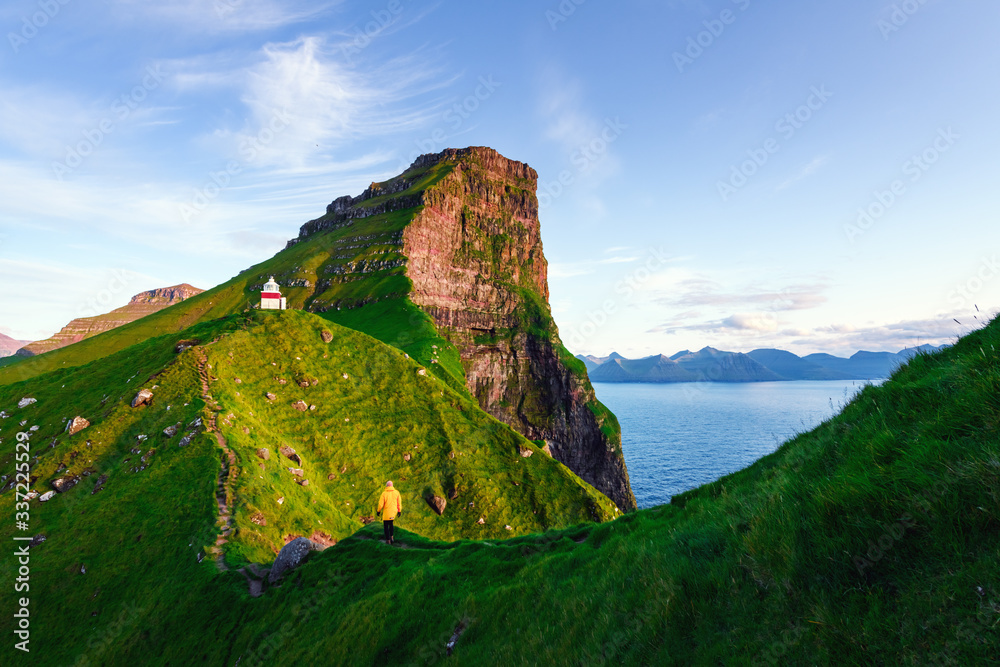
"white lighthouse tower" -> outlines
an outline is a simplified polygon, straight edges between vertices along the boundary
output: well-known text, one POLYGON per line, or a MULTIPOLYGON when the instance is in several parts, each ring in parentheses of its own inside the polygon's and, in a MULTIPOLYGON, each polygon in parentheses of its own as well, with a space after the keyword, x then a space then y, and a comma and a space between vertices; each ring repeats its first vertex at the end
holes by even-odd
POLYGON ((280 293, 279 285, 275 281, 272 275, 269 281, 263 286, 261 296, 260 309, 269 309, 286 310, 286 299, 280 293))

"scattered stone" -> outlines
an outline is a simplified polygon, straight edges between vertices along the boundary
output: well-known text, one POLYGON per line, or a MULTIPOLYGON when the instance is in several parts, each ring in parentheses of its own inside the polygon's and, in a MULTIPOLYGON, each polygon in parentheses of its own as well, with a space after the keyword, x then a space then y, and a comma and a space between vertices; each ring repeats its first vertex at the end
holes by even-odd
POLYGON ((298 477, 303 477, 304 473, 303 469, 299 468, 288 468, 288 471, 292 474, 298 477))
POLYGON ((268 392, 264 396, 268 399, 266 400, 272 401, 276 399, 277 397, 275 394, 268 392))
POLYGON ((148 463, 148 460, 154 455, 156 450, 155 449, 150 449, 147 453, 142 456, 141 459, 142 463, 144 464, 148 463))
POLYGON ((310 485, 308 479, 303 479, 301 480, 297 480, 296 484, 297 483, 301 486, 306 486, 310 485))
POLYGON ((477 520, 477 524, 482 525, 486 524, 485 523, 485 521, 483 517, 480 517, 478 521, 477 520))
POLYGON ((309 408, 310 411, 314 411, 316 410, 316 406, 314 405, 310 405, 309 408))
POLYGON ((133 399, 131 403, 131 408, 136 408, 143 405, 152 405, 153 397, 152 390, 143 388, 139 391, 133 399))
POLYGON ((67 433, 71 436, 90 426, 90 422, 86 419, 80 416, 77 416, 68 422, 67 427, 67 433))
POLYGON ((533 450, 532 450, 528 448, 521 448, 520 451, 520 456, 524 458, 527 458, 533 455, 533 450))
POLYGON ((298 385, 303 388, 307 388, 311 385, 310 384, 308 380, 302 380, 298 382, 298 385))
POLYGON ((23 397, 18 403, 18 408, 24 408, 38 401, 35 398, 29 397, 23 397))
POLYGON ((447 504, 446 500, 436 495, 432 495, 431 497, 427 498, 427 502, 431 507, 439 516, 443 514, 447 504))
POLYGON ((281 497, 277 500, 277 504, 282 505, 285 499, 283 498, 285 497, 281 497))
POLYGON ((284 573, 300 565, 314 548, 313 544, 308 538, 300 537, 291 541, 282 548, 273 564, 268 577, 269 583, 273 585, 279 580, 284 573))
POLYGON ((301 466, 302 464, 301 458, 296 454, 295 450, 290 447, 286 445, 283 445, 279 448, 279 452, 284 456, 298 465, 301 466))
POLYGON ((456 452, 453 451, 449 452, 449 457, 450 459, 454 459, 455 457, 455 453, 456 452))
POLYGON ((345 474, 347 470, 347 466, 345 465, 341 467, 340 472, 341 474, 345 474))
POLYGON ((187 434, 183 437, 182 437, 178 444, 179 447, 184 447, 190 444, 192 438, 192 434, 187 434))
POLYGON ((342 376, 342 378, 346 380, 349 379, 349 375, 347 373, 343 373, 342 376))
POLYGON ((323 330, 319 333, 324 343, 329 343, 333 340, 333 336, 331 332, 327 330, 323 330))
POLYGON ((284 385, 286 384, 286 379, 276 377, 274 378, 279 384, 284 385))
POLYGON ((512 530, 512 527, 508 525, 505 525, 505 529, 509 531, 510 530, 512 530))
POLYGON ((250 428, 245 426, 242 428, 244 434, 247 435, 250 433, 250 428))
MULTIPOLYGON (((136 436, 138 442, 140 442, 140 443, 144 441, 149 437, 145 434, 141 434, 136 436)), ((90 441, 88 441, 88 446, 90 443, 90 441)))
POLYGON ((242 383, 241 379, 237 377, 238 378, 234 378, 234 383, 236 384, 240 384, 242 383))
POLYGON ((59 493, 63 493, 65 492, 74 486, 79 482, 79 477, 73 476, 68 476, 66 477, 59 478, 51 482, 52 487, 59 493))
POLYGON ((359 519, 363 525, 367 525, 373 522, 375 517, 371 516, 363 516, 359 519))
POLYGON ((7 411, 0 411, 0 418, 5 419, 9 417, 9 415, 5 412, 7 411))
POLYGON ((458 496, 459 494, 458 489, 457 487, 452 489, 449 493, 449 499, 451 500, 455 500, 458 496))
POLYGON ((34 425, 29 428, 30 433, 31 432, 34 432, 38 430, 39 430, 40 427, 38 425, 34 425))
POLYGON ((189 429, 200 428, 203 423, 201 417, 198 417, 187 425, 189 429))
POLYGON ((260 448, 255 451, 258 457, 264 460, 270 460, 270 455, 268 448, 260 448))
POLYGON ((171 438, 175 436, 182 425, 179 422, 178 424, 169 426, 163 430, 163 433, 166 437, 171 438))
POLYGON ((466 626, 464 622, 459 622, 454 632, 446 645, 446 652, 447 656, 451 656, 454 648, 458 640, 465 630, 466 626))
POLYGON ((404 461, 410 461, 411 459, 411 455, 408 453, 403 456, 404 461))
POLYGON ((304 412, 308 409, 308 405, 304 401, 300 400, 295 403, 291 406, 298 410, 304 412))
POLYGON ((51 490, 46 492, 39 497, 39 502, 46 502, 56 495, 56 491, 51 490))
POLYGON ((310 537, 311 541, 320 548, 317 550, 321 550, 336 545, 336 539, 324 532, 319 531, 315 531, 310 537))
POLYGON ((108 478, 108 474, 103 474, 99 476, 92 491, 92 495, 97 493, 103 490, 105 484, 108 478))
POLYGON ((199 344, 200 341, 196 340, 180 340, 176 345, 174 349, 175 353, 180 353, 194 346, 199 344))
POLYGON ((337 475, 333 473, 329 473, 327 477, 328 481, 333 481, 337 479, 337 475))
POLYGON ((38 497, 38 492, 34 490, 30 490, 25 496, 25 500, 30 500, 36 497, 38 497))
POLYGON ((37 546, 46 541, 47 537, 43 534, 35 535, 29 543, 29 546, 32 547, 37 546))
POLYGON ((542 448, 542 452, 543 452, 550 457, 554 456, 553 455, 549 444, 548 441, 545 441, 545 445, 542 448))
POLYGON ((266 519, 262 513, 258 512, 251 516, 251 522, 257 525, 262 526, 268 525, 266 519))
POLYGON ((419 376, 426 376, 426 371, 424 368, 420 368, 417 372, 419 376))

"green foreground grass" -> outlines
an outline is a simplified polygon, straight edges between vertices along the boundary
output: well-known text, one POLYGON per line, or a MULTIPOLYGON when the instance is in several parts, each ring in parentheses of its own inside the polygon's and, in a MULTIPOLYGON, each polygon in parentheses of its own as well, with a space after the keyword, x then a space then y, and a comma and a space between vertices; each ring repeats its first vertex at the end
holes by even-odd
MULTIPOLYGON (((957 664, 995 664, 1000 605, 1000 323, 995 322, 939 354, 917 357, 882 386, 865 388, 839 415, 740 472, 677 497, 668 505, 636 512, 614 522, 574 526, 505 540, 433 541, 407 530, 422 527, 400 520, 398 548, 379 543, 377 526, 366 527, 310 560, 261 598, 250 598, 243 576, 196 561, 194 545, 214 516, 213 486, 218 454, 208 437, 198 438, 187 450, 168 449, 142 482, 90 496, 85 483, 32 512, 32 521, 45 526, 50 539, 31 553, 35 634, 31 664, 440 664, 957 664), (461 629, 450 658, 445 644, 461 629)), ((10 638, 11 618, 5 613, 2 632, 10 638)), ((4 575, 12 575, 12 558, 3 558, 4 575)))

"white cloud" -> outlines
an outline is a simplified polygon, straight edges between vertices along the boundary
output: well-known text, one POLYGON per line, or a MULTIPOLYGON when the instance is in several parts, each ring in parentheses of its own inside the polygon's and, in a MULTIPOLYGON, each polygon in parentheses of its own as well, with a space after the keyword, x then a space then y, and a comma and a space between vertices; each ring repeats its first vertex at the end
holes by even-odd
POLYGON ((724 328, 762 332, 769 332, 776 331, 778 327, 777 319, 774 313, 737 313, 725 319, 721 322, 721 327, 724 328))
POLYGON ((113 15, 120 20, 157 23, 168 22, 189 32, 239 32, 262 31, 307 21, 320 15, 339 3, 333 1, 318 4, 289 0, 161 0, 152 3, 142 0, 116 0, 113 15))

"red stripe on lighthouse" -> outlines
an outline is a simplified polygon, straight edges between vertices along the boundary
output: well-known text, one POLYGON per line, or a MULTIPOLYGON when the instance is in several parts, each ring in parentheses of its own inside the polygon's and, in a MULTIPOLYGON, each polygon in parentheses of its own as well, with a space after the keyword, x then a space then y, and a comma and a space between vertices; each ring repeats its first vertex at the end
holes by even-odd
POLYGON ((262 292, 261 297, 263 299, 280 299, 281 297, 280 293, 266 292, 262 292))

